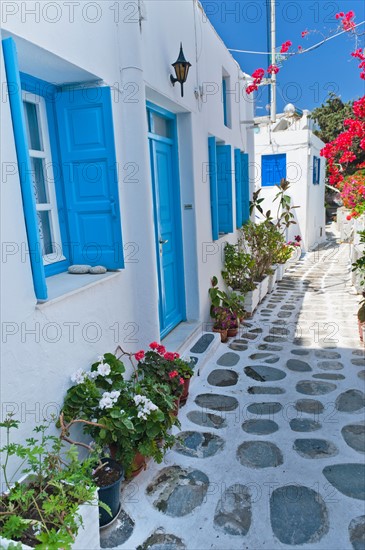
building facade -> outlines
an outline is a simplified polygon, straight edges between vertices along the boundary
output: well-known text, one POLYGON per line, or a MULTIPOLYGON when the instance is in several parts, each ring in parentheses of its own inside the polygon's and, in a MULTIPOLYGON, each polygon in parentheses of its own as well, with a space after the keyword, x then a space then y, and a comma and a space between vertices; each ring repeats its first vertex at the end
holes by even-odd
POLYGON ((293 240, 296 235, 302 236, 302 248, 306 250, 313 249, 325 240, 325 183, 326 161, 319 153, 325 144, 313 133, 313 122, 309 116, 309 111, 295 111, 293 106, 289 105, 288 113, 279 114, 276 123, 269 122, 264 118, 255 118, 255 189, 261 189, 261 195, 264 199, 265 211, 270 210, 275 213, 277 209, 273 200, 277 192, 276 186, 282 178, 286 178, 291 184, 289 194, 292 200, 292 205, 299 206, 294 212, 296 224, 291 226, 287 233, 287 240, 293 240))
POLYGON ((244 93, 248 80, 221 41, 196 0, 133 2, 4 2, 2 9, 2 83, 1 150, 3 180, 1 206, 2 258, 2 417, 12 412, 22 421, 19 437, 24 439, 30 424, 57 413, 73 372, 89 366, 98 355, 115 350, 118 344, 133 352, 156 340, 161 340, 183 321, 205 323, 209 317, 209 289, 211 277, 221 272, 224 243, 236 241, 236 230, 248 216, 249 180, 253 181, 253 132, 248 129, 253 119, 252 100, 244 93), (191 67, 183 90, 169 78, 181 45, 191 67), (105 274, 68 274, 70 265, 104 266, 109 270, 105 274))

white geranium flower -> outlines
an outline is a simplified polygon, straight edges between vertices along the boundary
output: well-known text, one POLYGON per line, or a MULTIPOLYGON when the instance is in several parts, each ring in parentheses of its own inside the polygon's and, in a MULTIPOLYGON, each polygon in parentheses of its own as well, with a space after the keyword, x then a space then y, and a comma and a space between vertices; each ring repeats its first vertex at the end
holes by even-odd
POLYGON ((99 402, 99 405, 100 409, 107 409, 112 408, 114 403, 112 399, 107 395, 107 396, 104 395, 99 402))
POLYGON ((109 397, 110 395, 111 399, 116 400, 119 398, 121 392, 119 391, 112 391, 111 393, 110 391, 109 397))
POLYGON ((71 377, 71 381, 77 384, 82 384, 87 376, 86 372, 82 369, 78 369, 71 377))
POLYGON ((110 365, 106 363, 103 363, 99 365, 97 369, 98 374, 102 376, 107 376, 110 374, 111 370, 111 369, 110 365))

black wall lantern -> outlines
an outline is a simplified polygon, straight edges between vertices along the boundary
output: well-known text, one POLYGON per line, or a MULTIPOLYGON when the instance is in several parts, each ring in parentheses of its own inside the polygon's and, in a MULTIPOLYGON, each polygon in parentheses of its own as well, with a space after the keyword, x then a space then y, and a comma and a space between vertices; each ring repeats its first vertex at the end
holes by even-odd
POLYGON ((180 43, 180 51, 179 56, 175 63, 172 64, 175 70, 176 78, 170 75, 170 79, 173 85, 177 82, 179 82, 181 86, 181 97, 184 97, 183 84, 186 82, 190 66, 192 65, 186 60, 183 52, 182 43, 180 43))

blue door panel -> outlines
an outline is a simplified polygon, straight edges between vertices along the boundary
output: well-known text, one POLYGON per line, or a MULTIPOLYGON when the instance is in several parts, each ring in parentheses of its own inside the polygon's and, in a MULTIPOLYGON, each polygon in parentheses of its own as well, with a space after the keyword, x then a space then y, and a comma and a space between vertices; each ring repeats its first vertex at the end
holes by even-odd
POLYGON ((183 266, 181 248, 181 233, 179 221, 179 194, 177 185, 174 144, 156 139, 150 138, 151 166, 154 194, 155 224, 156 231, 158 273, 160 298, 159 303, 161 337, 163 337, 184 319, 184 287, 183 266))
POLYGON ((116 269, 124 267, 119 201, 110 88, 104 87, 95 89, 66 91, 59 94, 55 106, 58 120, 59 138, 65 193, 65 202, 70 232, 73 237, 69 253, 72 263, 101 264, 110 269, 116 269))

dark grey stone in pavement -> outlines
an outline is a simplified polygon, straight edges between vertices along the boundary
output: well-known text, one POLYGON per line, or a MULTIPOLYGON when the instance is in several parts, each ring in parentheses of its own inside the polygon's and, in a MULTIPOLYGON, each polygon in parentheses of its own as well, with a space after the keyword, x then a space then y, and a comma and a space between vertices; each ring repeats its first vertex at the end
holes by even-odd
POLYGON ((303 419, 299 418, 295 418, 290 421, 290 427, 293 431, 300 432, 310 432, 315 431, 321 428, 322 427, 321 423, 315 421, 310 419, 304 418, 303 419))
POLYGON ((258 345, 258 347, 259 350, 276 351, 280 351, 283 349, 282 346, 280 346, 273 344, 262 344, 258 345))
POLYGON ((365 424, 363 421, 362 423, 352 424, 346 426, 342 428, 341 432, 344 439, 347 444, 352 448, 357 451, 361 453, 365 453, 365 424))
POLYGON ((308 363, 297 359, 289 359, 286 364, 287 368, 292 371, 299 372, 308 372, 312 370, 312 369, 308 363))
POLYGON ((303 413, 313 414, 317 415, 323 412, 324 408, 323 404, 320 402, 316 400, 308 399, 301 399, 296 402, 295 407, 299 412, 305 412, 303 413))
POLYGON ((253 403, 251 404, 247 407, 247 411, 253 414, 260 415, 272 415, 282 410, 282 406, 280 403, 276 402, 263 402, 259 403, 253 403))
POLYGON ((345 463, 343 464, 338 464, 327 466, 323 469, 323 473, 327 480, 339 491, 347 496, 354 498, 354 499, 365 500, 365 464, 351 463, 345 463))
POLYGON ((286 373, 279 369, 272 367, 257 365, 252 366, 244 367, 244 371, 247 376, 257 381, 263 382, 272 381, 276 381, 281 380, 286 377, 286 373))
POLYGON ((354 389, 345 391, 337 397, 335 405, 337 410, 341 412, 354 412, 362 409, 365 405, 365 395, 362 391, 354 389))
POLYGON ((214 518, 214 526, 218 529, 229 535, 240 536, 244 536, 248 533, 251 523, 252 516, 251 509, 251 497, 247 486, 236 484, 229 487, 223 494, 216 507, 214 518))
POLYGON ((365 515, 354 518, 351 522, 349 526, 349 533, 350 541, 354 550, 364 550, 365 546, 365 515))
POLYGON ((315 459, 326 458, 337 455, 338 451, 337 447, 332 443, 326 440, 322 439, 314 439, 308 438, 306 439, 296 439, 294 442, 293 449, 301 456, 305 458, 315 459))
POLYGON ((276 467, 283 464, 283 457, 281 451, 275 444, 264 441, 246 441, 239 446, 237 450, 237 458, 242 465, 252 468, 261 468, 276 467))
POLYGON ((251 434, 260 435, 266 435, 274 433, 278 431, 279 427, 277 423, 271 420, 267 419, 251 419, 246 421, 242 425, 242 429, 246 432, 251 434))
POLYGON ((305 356, 309 355, 309 351, 304 349, 293 349, 295 350, 291 350, 291 353, 295 355, 301 356, 305 356))
POLYGON ((170 534, 166 534, 162 532, 156 531, 141 545, 137 547, 137 550, 185 550, 186 547, 182 540, 174 535, 170 534))
POLYGON ((187 413, 187 418, 192 422, 198 425, 208 428, 212 428, 221 429, 227 426, 226 419, 219 415, 213 413, 209 413, 202 411, 194 410, 196 411, 191 411, 187 413))
POLYGON ((312 375, 314 377, 313 378, 325 380, 344 380, 345 378, 345 376, 341 374, 331 373, 321 373, 312 375))
POLYGON ((196 397, 195 403, 201 407, 219 411, 230 411, 235 410, 238 406, 238 402, 236 398, 229 396, 222 395, 216 394, 201 394, 196 397))
POLYGON ((263 386, 250 386, 247 391, 249 394, 260 395, 275 395, 284 394, 285 390, 284 389, 279 387, 263 386))
POLYGON ((309 488, 298 485, 287 485, 274 490, 270 499, 270 513, 272 529, 276 537, 283 543, 289 545, 298 545, 308 543, 316 543, 327 533, 329 528, 328 519, 328 512, 325 504, 320 494, 309 488))
POLYGON ((221 387, 233 386, 237 384, 238 378, 238 373, 234 371, 226 369, 217 369, 212 371, 209 375, 207 380, 210 385, 221 387))
POLYGON ((361 370, 363 371, 358 372, 358 377, 363 380, 365 380, 365 370, 361 370))
POLYGON ((201 471, 196 469, 174 465, 160 470, 156 476, 148 486, 146 490, 147 494, 151 497, 155 508, 169 516, 176 517, 184 516, 190 513, 197 507, 203 503, 209 486, 209 477, 201 471))
POLYGON ((351 362, 353 365, 358 366, 365 366, 365 359, 361 358, 359 359, 352 359, 351 362))
POLYGON ((245 351, 248 349, 248 345, 244 344, 237 343, 235 342, 231 342, 233 343, 229 344, 229 348, 236 351, 245 351))
POLYGON ((218 359, 217 364, 220 366, 231 367, 236 365, 239 361, 240 357, 237 353, 228 352, 224 354, 218 359))
POLYGON ((178 440, 174 448, 178 453, 188 456, 198 458, 206 458, 214 455, 222 449, 224 445, 224 440, 215 434, 208 432, 204 433, 191 431, 181 432, 178 435, 178 440))
POLYGON ((214 334, 204 334, 204 335, 199 338, 199 339, 190 350, 191 353, 196 353, 200 354, 205 352, 213 340, 214 338, 214 334))
POLYGON ((324 359, 339 359, 342 357, 341 356, 338 352, 325 350, 317 350, 315 351, 315 355, 317 358, 324 359))
POLYGON ((338 361, 332 360, 327 360, 325 361, 321 361, 317 363, 318 368, 319 368, 323 370, 342 370, 344 367, 342 363, 338 361))
POLYGON ((337 386, 335 384, 327 382, 317 382, 309 380, 304 380, 296 383, 296 391, 303 394, 310 395, 323 395, 331 392, 335 390, 337 386))
POLYGON ((129 539, 133 532, 135 524, 134 522, 124 510, 121 510, 118 515, 118 519, 108 528, 102 529, 100 533, 100 544, 101 548, 113 548, 117 547, 125 542, 129 539))

